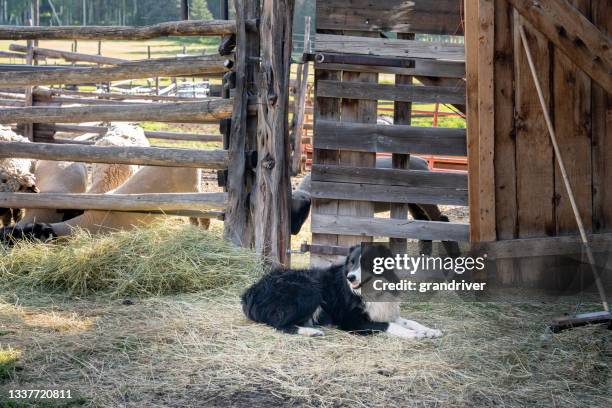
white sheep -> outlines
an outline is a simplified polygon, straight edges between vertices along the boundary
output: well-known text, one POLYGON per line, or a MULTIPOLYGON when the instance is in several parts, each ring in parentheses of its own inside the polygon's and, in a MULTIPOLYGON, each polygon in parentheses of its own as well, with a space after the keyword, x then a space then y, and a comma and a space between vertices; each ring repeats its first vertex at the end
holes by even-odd
MULTIPOLYGON (((176 193, 199 192, 200 188, 201 170, 191 168, 172 168, 152 166, 146 166, 139 169, 130 179, 115 190, 106 194, 176 193)), ((149 224, 166 216, 162 214, 152 214, 123 212, 86 210, 82 215, 64 222, 54 223, 49 225, 54 235, 59 236, 70 235, 76 227, 93 233, 97 233, 129 229, 135 227, 149 224)))
MULTIPOLYGON (((87 168, 85 164, 72 162, 40 160, 36 162, 34 174, 38 189, 42 193, 84 193, 87 189, 87 168)), ((30 223, 45 223, 58 222, 70 218, 71 212, 64 212, 52 209, 27 209, 23 217, 16 225, 22 227, 30 223)))
MULTIPOLYGON (((0 160, 0 192, 35 192, 37 191, 35 174, 34 176, 32 169, 33 161, 29 159, 4 158, 0 160)), ((0 143, 20 142, 29 143, 29 140, 15 133, 8 127, 0 125, 0 143)), ((20 209, 16 209, 0 208, 1 223, 8 226, 13 220, 17 221, 21 218, 22 212, 20 209)))
MULTIPOLYGON (((116 189, 134 174, 140 166, 123 164, 112 164, 96 163, 92 165, 92 184, 87 193, 104 193, 116 189)), ((96 146, 132 146, 149 147, 150 145, 141 127, 133 125, 112 125, 107 132, 107 133, 97 139, 95 143, 96 146)))

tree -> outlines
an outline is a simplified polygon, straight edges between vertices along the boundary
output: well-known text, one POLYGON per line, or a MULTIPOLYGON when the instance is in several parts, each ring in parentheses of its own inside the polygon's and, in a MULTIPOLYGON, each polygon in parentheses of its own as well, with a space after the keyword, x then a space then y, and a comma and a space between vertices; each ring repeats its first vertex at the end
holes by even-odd
POLYGON ((209 9, 207 0, 191 0, 190 9, 190 18, 196 20, 209 20, 213 19, 212 14, 209 9))

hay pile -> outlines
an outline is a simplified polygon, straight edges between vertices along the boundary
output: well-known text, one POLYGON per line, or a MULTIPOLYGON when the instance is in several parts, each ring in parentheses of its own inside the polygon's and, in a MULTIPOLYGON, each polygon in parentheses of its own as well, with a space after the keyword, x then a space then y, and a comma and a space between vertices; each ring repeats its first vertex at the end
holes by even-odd
POLYGON ((240 284, 258 274, 262 269, 257 257, 251 252, 235 247, 221 239, 218 233, 213 233, 171 220, 148 227, 94 237, 82 230, 73 237, 58 243, 23 242, 10 249, 0 249, 0 288, 25 290, 33 289, 73 296, 97 294, 113 297, 119 297, 128 295, 151 296, 194 292, 240 284))

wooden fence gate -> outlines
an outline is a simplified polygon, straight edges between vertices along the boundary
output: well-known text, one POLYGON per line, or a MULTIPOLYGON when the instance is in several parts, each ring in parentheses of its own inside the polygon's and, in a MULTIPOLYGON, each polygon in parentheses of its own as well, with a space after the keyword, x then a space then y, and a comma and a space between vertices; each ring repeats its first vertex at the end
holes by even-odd
POLYGON ((467 156, 466 129, 460 129, 411 126, 412 103, 449 103, 465 113, 465 55, 463 43, 423 41, 418 34, 463 36, 462 1, 388 0, 373 2, 362 0, 331 0, 317 3, 315 65, 314 151, 312 173, 312 193, 313 199, 311 261, 312 265, 323 265, 336 260, 346 247, 378 237, 388 237, 397 251, 404 248, 408 239, 468 241, 469 224, 408 220, 408 204, 443 204, 468 206, 468 179, 465 173, 417 171, 409 169, 409 154, 430 155, 467 156), (390 125, 377 124, 379 101, 394 101, 394 123, 390 125), (392 153, 393 169, 375 169, 376 153, 392 153), (375 217, 374 202, 390 202, 390 216, 386 218, 375 217))

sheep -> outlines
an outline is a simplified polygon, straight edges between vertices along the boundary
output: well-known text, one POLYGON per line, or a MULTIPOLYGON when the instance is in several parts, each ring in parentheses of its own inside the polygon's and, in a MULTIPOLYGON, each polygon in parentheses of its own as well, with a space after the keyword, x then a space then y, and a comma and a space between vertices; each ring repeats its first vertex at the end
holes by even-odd
MULTIPOLYGON (((29 224, 23 227, 5 228, 0 232, 0 240, 8 242, 22 238, 28 238, 45 239, 58 236, 67 236, 73 233, 75 229, 82 229, 94 234, 128 229, 138 226, 149 224, 166 216, 162 214, 154 214, 123 212, 88 210, 81 215, 63 222, 29 224)), ((190 168, 171 168, 152 166, 144 166, 117 189, 106 194, 164 193, 195 192, 200 192, 201 170, 190 168)))
MULTIPOLYGON (((0 192, 37 192, 36 179, 32 171, 33 161, 28 159, 5 158, 0 160, 0 192)), ((18 222, 21 218, 24 212, 20 209, 0 208, 0 216, 2 225, 10 225, 13 221, 18 222)), ((29 143, 29 140, 16 134, 8 127, 0 125, 0 143, 20 142, 29 143)))
MULTIPOLYGON (((87 168, 85 164, 72 162, 38 160, 35 165, 34 175, 36 179, 38 190, 42 193, 82 193, 86 191, 87 187, 87 168)), ((67 211, 48 209, 37 209, 33 208, 26 211, 22 219, 15 226, 22 227, 31 223, 46 223, 63 221, 72 217, 76 213, 73 211, 67 211)))
MULTIPOLYGON (((122 164, 116 164, 94 163, 92 166, 92 184, 87 193, 104 193, 116 189, 138 170, 138 166, 122 164)), ((150 146, 149 142, 144 133, 144 131, 141 127, 132 125, 114 125, 101 137, 95 141, 95 146, 135 146, 146 147, 150 146)))
MULTIPOLYGON (((292 193, 291 210, 291 234, 296 235, 300 232, 301 228, 309 216, 311 204, 311 173, 307 173, 298 186, 292 193)), ((433 204, 408 204, 408 211, 415 220, 423 220, 449 222, 448 217, 442 214, 437 205, 433 204)), ((427 161, 417 156, 410 155, 409 168, 413 170, 429 171, 429 169, 427 161)), ((392 161, 391 157, 376 157, 376 168, 388 169, 392 168, 392 161)), ((443 244, 447 252, 451 255, 455 255, 459 254, 459 248, 457 242, 443 241, 443 244)), ((374 202, 374 212, 378 213, 382 212, 386 212, 390 210, 390 204, 383 202, 374 202)), ((431 253, 431 241, 420 241, 421 252, 427 254, 431 253)))

